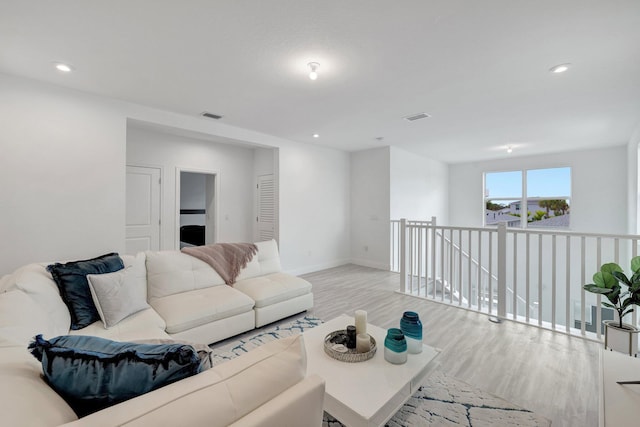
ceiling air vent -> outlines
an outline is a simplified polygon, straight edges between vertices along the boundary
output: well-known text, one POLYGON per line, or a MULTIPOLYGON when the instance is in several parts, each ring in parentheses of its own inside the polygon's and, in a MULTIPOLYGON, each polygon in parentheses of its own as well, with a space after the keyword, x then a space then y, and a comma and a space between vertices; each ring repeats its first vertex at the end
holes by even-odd
POLYGON ((201 116, 217 120, 222 118, 222 116, 207 112, 203 112, 202 111, 201 116))
POLYGON ((410 121, 414 121, 422 119, 432 117, 428 114, 423 112, 414 114, 404 117, 405 120, 410 121))

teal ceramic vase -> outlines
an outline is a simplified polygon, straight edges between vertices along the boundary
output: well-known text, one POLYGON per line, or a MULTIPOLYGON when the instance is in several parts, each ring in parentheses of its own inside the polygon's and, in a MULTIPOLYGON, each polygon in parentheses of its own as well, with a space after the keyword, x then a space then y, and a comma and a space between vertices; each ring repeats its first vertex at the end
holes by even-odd
POLYGON ((395 328, 388 329, 384 344, 384 356, 387 361, 394 364, 401 364, 407 362, 407 342, 404 335, 400 329, 395 328))
POLYGON ((422 324, 417 313, 412 311, 405 311, 400 321, 400 328, 405 336, 407 342, 408 352, 412 354, 416 354, 422 352, 422 345, 423 333, 422 324))

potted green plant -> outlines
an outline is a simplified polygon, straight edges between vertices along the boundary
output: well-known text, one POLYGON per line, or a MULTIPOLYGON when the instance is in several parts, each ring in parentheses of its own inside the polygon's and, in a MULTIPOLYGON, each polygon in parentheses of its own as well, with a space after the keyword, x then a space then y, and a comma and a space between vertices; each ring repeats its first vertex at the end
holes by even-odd
POLYGON ((607 263, 602 265, 599 272, 595 273, 593 277, 594 283, 584 285, 584 289, 590 292, 605 295, 609 302, 602 301, 603 306, 616 310, 619 319, 611 321, 605 321, 605 348, 614 349, 634 356, 638 350, 638 335, 640 331, 636 327, 623 322, 623 317, 634 311, 634 305, 640 305, 640 255, 631 260, 632 277, 628 277, 617 263, 607 263))

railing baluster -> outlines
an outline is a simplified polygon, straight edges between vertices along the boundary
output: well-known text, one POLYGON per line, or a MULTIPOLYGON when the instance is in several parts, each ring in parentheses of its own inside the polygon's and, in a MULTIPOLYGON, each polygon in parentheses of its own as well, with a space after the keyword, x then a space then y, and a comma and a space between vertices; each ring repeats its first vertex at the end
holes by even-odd
POLYGON ((495 234, 492 231, 488 232, 489 237, 488 244, 488 272, 487 276, 488 292, 488 310, 489 314, 493 314, 493 282, 492 278, 493 256, 493 235, 495 234))
POLYGON ((538 234, 538 325, 542 325, 542 266, 542 234, 538 234))
MULTIPOLYGON (((597 335, 598 339, 601 339, 602 325, 602 318, 601 299, 601 295, 597 293, 597 316, 596 327, 597 335)), ((602 241, 601 237, 597 237, 597 262, 596 271, 599 270, 602 263, 602 258, 601 247, 602 241)))
POLYGON ((463 255, 462 246, 462 230, 458 230, 458 305, 461 306, 463 297, 462 268, 462 253, 463 255))
POLYGON ((556 235, 553 235, 552 238, 552 294, 551 306, 552 314, 551 320, 552 328, 554 331, 556 328, 556 248, 556 235))
POLYGON ((571 301, 570 297, 571 293, 570 291, 571 285, 570 287, 571 256, 571 236, 567 235, 566 238, 566 249, 565 270, 565 274, 566 276, 565 280, 566 296, 565 305, 566 329, 566 333, 569 334, 571 325, 570 312, 570 307, 571 301))
MULTIPOLYGON (((637 246, 638 242, 636 239, 632 239, 631 257, 633 258, 637 256, 637 246)), ((637 310, 633 310, 635 311, 632 314, 632 325, 636 326, 636 328, 638 324, 637 321, 637 310)))
MULTIPOLYGON (((586 336, 586 327, 585 323, 586 319, 586 293, 585 289, 581 286, 581 335, 586 336)), ((581 238, 581 284, 586 284, 585 279, 585 267, 586 255, 586 239, 583 235, 581 238)))
POLYGON ((444 248, 445 238, 445 231, 443 227, 441 237, 441 245, 440 252, 441 256, 440 265, 441 286, 441 290, 440 301, 444 301, 445 278, 445 252, 444 248))
POLYGON ((518 262, 517 253, 517 239, 518 233, 514 232, 513 235, 513 280, 512 284, 513 300, 513 320, 517 319, 517 281, 518 283, 517 276, 517 260, 518 262))
POLYGON ((468 308, 472 308, 472 231, 468 229, 468 292, 467 296, 468 308))
POLYGON ((525 280, 526 285, 525 290, 526 288, 526 296, 525 300, 526 304, 526 323, 530 323, 530 262, 530 235, 528 232, 526 235, 525 257, 526 259, 526 282, 525 280))
POLYGON ((435 301, 436 298, 436 289, 437 285, 436 276, 436 262, 437 240, 437 231, 434 223, 432 223, 431 233, 432 241, 431 266, 432 272, 431 276, 432 288, 432 296, 435 301))
POLYGON ((423 247, 422 249, 423 243, 423 239, 422 237, 423 233, 423 229, 421 226, 418 230, 418 253, 417 257, 418 261, 418 284, 417 295, 420 295, 421 291, 422 271, 423 266, 422 259, 423 247))
POLYGON ((449 234, 450 238, 449 251, 449 282, 448 280, 449 288, 449 296, 450 294, 449 301, 451 305, 453 302, 453 291, 455 286, 453 274, 454 270, 453 253, 454 255, 453 240, 453 231, 451 228, 449 234))
POLYGON ((482 232, 478 230, 478 257, 477 278, 477 282, 476 287, 478 306, 478 311, 482 311, 481 298, 482 298, 481 291, 481 280, 482 250, 481 246, 482 236, 482 232))

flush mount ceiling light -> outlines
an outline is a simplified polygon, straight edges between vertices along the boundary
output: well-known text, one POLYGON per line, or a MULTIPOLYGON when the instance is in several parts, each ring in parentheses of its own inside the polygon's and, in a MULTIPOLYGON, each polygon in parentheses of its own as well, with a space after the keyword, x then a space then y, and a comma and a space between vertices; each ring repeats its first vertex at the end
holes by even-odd
POLYGON ((567 71, 570 68, 571 64, 569 63, 563 63, 565 64, 560 64, 555 66, 551 68, 550 69, 549 71, 553 73, 563 73, 567 71))
POLYGON ((312 136, 314 137, 312 138, 319 138, 320 135, 316 133, 315 132, 312 136))
POLYGON ((75 69, 70 65, 65 63, 59 62, 54 62, 54 67, 59 71, 65 73, 69 73, 73 71, 75 69))
POLYGON ((318 77, 317 69, 319 68, 320 64, 316 62, 311 62, 307 64, 310 69, 309 76, 310 79, 312 80, 316 80, 318 77))

